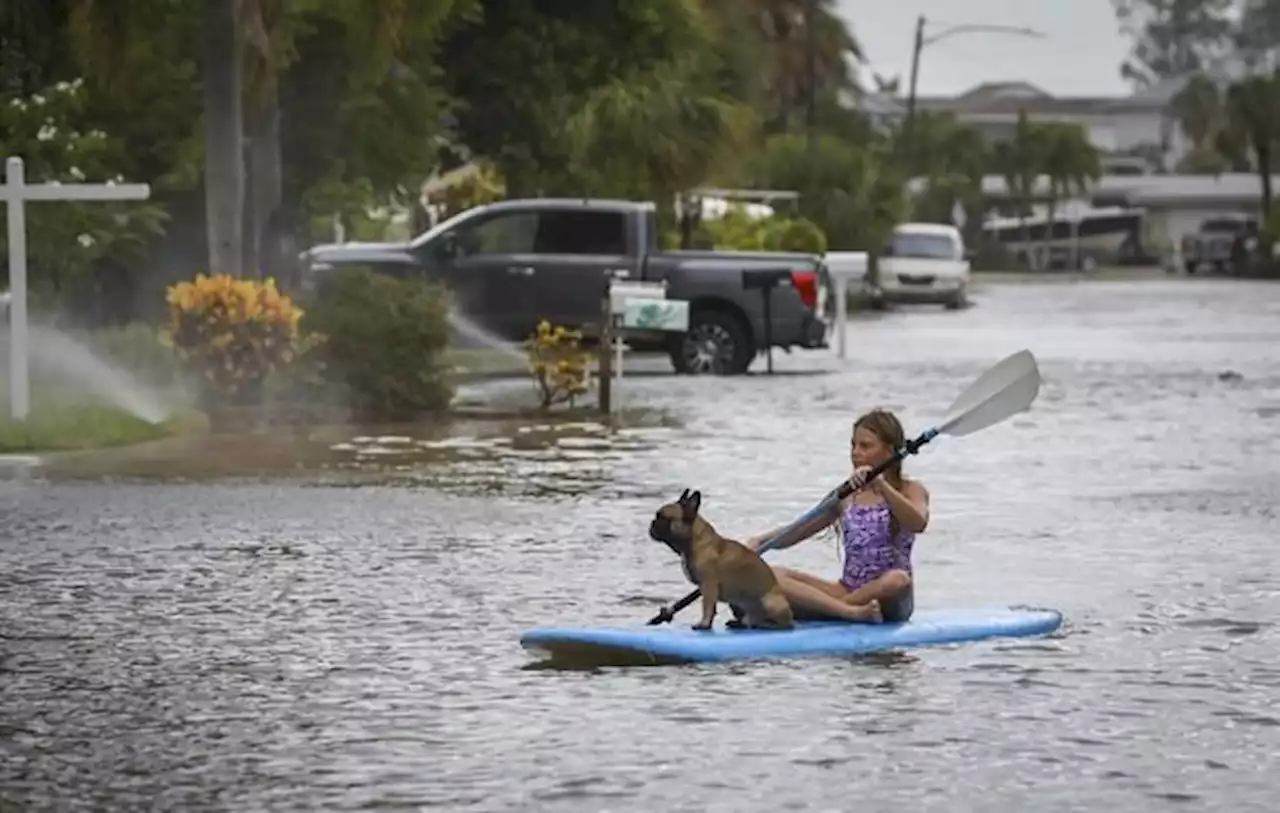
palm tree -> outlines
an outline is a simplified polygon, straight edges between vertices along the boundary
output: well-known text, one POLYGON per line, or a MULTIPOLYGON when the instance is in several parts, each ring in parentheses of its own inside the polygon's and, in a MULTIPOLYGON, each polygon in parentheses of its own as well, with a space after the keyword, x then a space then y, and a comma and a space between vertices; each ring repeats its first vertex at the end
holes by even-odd
MULTIPOLYGON (((1045 237, 1046 247, 1053 238, 1053 230, 1058 202, 1085 193, 1091 181, 1095 181, 1101 174, 1101 159, 1098 151, 1088 139, 1086 132, 1080 125, 1062 122, 1051 122, 1040 125, 1039 136, 1043 143, 1043 172, 1049 179, 1050 193, 1047 205, 1047 227, 1045 237)), ((1079 260, 1074 254, 1073 245, 1073 262, 1079 260)))
POLYGON ((850 64, 865 61, 861 45, 837 12, 835 0, 746 0, 742 5, 744 12, 751 14, 771 49, 770 116, 771 129, 784 131, 790 128, 795 112, 803 109, 811 94, 815 98, 833 98, 842 93, 858 94, 861 90, 850 64), (811 9, 814 15, 812 37, 807 28, 807 16, 811 9), (812 57, 813 81, 808 77, 812 57))
POLYGON ((1189 173, 1217 174, 1228 168, 1229 164, 1218 148, 1218 141, 1226 125, 1226 114, 1222 94, 1216 82, 1205 74, 1197 73, 1191 77, 1170 101, 1168 111, 1178 124, 1191 143, 1191 148, 1179 163, 1178 170, 1189 173))
POLYGON ((1259 176, 1261 188, 1261 210, 1264 222, 1270 219, 1272 200, 1271 178, 1276 147, 1280 142, 1280 69, 1269 75, 1253 75, 1231 85, 1226 93, 1226 109, 1229 130, 1251 156, 1253 168, 1259 176))
POLYGON ((1210 146, 1215 135, 1224 123, 1223 101, 1217 84, 1205 74, 1197 73, 1191 77, 1169 101, 1169 112, 1177 121, 1195 150, 1210 146))
POLYGON ((1030 243, 1029 229, 1025 221, 1035 196, 1037 184, 1044 168, 1047 145, 1043 126, 1030 120, 1024 111, 1020 111, 1012 136, 995 144, 992 150, 992 162, 1004 179, 1021 224, 1024 245, 1030 243))
POLYGON ((922 164, 917 169, 926 182, 926 188, 913 203, 914 218, 938 221, 950 220, 957 205, 964 210, 967 234, 980 224, 983 213, 982 179, 990 162, 988 145, 979 130, 958 121, 952 114, 926 111, 918 114, 913 130, 922 164))
POLYGON ((679 191, 706 182, 732 156, 737 155, 755 128, 755 119, 748 107, 726 101, 697 87, 682 64, 668 63, 638 76, 623 77, 592 92, 566 125, 575 165, 589 173, 584 180, 593 194, 656 199, 665 220, 668 204, 679 191))

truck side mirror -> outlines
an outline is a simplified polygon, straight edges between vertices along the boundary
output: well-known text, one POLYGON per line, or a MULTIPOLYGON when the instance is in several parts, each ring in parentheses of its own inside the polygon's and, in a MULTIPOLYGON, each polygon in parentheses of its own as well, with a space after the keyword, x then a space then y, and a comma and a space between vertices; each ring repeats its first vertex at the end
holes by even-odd
POLYGON ((457 258, 459 251, 459 242, 455 232, 450 231, 438 236, 434 242, 433 251, 438 261, 449 261, 457 258))

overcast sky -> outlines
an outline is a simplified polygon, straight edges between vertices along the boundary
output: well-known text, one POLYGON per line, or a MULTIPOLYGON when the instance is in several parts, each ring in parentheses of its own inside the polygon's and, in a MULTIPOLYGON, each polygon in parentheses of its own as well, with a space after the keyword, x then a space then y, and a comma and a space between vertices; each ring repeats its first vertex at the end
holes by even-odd
POLYGON ((921 56, 918 87, 921 94, 957 94, 979 83, 996 80, 1026 80, 1055 95, 1111 95, 1129 92, 1119 75, 1119 66, 1129 47, 1119 32, 1111 0, 889 0, 838 0, 838 6, 861 43, 872 70, 888 76, 902 75, 902 92, 906 92, 915 22, 919 14, 926 15, 926 36, 956 24, 996 24, 1032 27, 1044 33, 1043 39, 988 33, 962 33, 925 46, 921 56))

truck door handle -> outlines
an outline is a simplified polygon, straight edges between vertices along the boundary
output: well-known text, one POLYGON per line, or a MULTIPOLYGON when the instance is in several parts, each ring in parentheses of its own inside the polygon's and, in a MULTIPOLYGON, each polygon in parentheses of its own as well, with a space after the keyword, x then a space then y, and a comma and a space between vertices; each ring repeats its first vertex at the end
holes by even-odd
POLYGON ((507 268, 507 273, 511 275, 524 276, 531 276, 535 274, 536 270, 533 266, 512 266, 507 268))

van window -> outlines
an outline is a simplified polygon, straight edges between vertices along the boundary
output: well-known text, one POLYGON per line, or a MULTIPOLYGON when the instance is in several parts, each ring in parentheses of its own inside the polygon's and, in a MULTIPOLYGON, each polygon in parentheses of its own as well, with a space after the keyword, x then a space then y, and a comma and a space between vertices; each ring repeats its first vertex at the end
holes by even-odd
POLYGON ((544 210, 539 213, 539 224, 533 252, 540 254, 621 255, 627 254, 626 231, 627 217, 620 212, 581 210, 544 210))
POLYGON ((946 235, 898 232, 893 235, 891 246, 891 256, 954 260, 962 259, 963 253, 957 241, 946 235))

